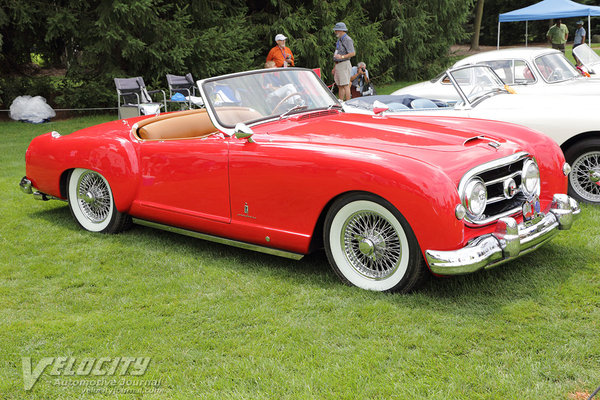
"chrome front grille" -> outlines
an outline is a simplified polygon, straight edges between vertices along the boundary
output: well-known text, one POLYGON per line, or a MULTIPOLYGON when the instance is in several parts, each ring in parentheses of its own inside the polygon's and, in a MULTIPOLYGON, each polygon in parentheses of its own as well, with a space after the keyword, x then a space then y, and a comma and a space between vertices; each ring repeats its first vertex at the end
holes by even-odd
POLYGON ((483 215, 478 219, 465 218, 467 222, 477 225, 484 225, 493 222, 502 217, 515 214, 521 212, 523 203, 528 199, 521 190, 522 176, 522 171, 524 166, 524 162, 531 157, 528 153, 521 152, 510 156, 481 165, 471 170, 463 177, 459 186, 459 192, 462 196, 463 192, 461 186, 465 184, 473 177, 478 177, 483 180, 487 190, 487 203, 483 215), (505 190, 505 186, 512 180, 514 183, 513 190, 505 190))

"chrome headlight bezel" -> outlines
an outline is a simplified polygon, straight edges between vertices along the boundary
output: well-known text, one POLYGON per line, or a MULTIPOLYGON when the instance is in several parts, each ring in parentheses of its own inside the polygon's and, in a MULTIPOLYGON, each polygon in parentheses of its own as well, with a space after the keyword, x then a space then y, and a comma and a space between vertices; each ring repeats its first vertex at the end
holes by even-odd
POLYGON ((525 161, 521 173, 521 192, 529 198, 535 196, 539 196, 541 188, 541 181, 539 167, 535 159, 531 158, 525 161))
POLYGON ((487 189, 483 180, 478 175, 470 178, 464 186, 463 192, 460 194, 462 203, 466 210, 470 220, 479 220, 484 214, 487 203, 487 189))

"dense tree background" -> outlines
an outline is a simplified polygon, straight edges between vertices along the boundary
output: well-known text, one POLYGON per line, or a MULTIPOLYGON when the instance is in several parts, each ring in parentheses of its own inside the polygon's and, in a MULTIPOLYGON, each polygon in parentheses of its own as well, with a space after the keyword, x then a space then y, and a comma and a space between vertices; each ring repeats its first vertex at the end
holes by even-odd
MULTIPOLYGON (((380 83, 394 79, 417 79, 428 78, 447 65, 449 45, 469 40, 468 21, 473 11, 473 0, 271 0, 267 1, 249 0, 196 1, 170 0, 0 0, 0 101, 5 109, 15 96, 20 94, 45 95, 54 107, 114 106, 115 100, 113 78, 142 75, 150 88, 166 87, 165 73, 181 74, 190 72, 198 79, 216 75, 261 67, 277 32, 289 36, 288 45, 294 52, 299 66, 323 68, 325 82, 329 82, 335 38, 331 29, 336 21, 345 21, 357 48, 357 56, 354 62, 365 61, 371 73, 380 83)), ((489 15, 496 1, 487 0, 484 15, 489 15)))

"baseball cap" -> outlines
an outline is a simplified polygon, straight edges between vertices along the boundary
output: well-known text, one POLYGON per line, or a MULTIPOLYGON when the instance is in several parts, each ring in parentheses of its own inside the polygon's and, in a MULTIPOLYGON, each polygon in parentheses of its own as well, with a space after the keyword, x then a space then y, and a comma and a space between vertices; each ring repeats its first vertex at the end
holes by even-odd
POLYGON ((282 34, 277 34, 275 37, 275 41, 281 40, 285 40, 288 38, 282 34))

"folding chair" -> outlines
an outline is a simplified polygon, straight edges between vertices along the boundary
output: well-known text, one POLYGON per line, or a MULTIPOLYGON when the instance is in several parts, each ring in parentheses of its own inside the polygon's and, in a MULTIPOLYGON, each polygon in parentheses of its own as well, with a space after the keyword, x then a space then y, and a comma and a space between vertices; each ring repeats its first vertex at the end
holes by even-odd
POLYGON ((118 96, 118 119, 129 118, 142 115, 159 114, 162 106, 166 111, 166 93, 162 90, 156 90, 148 91, 142 77, 136 77, 132 78, 114 78, 115 83, 118 96), (163 98, 162 102, 155 102, 150 95, 162 92, 163 98))
POLYGON ((169 98, 168 102, 179 103, 181 110, 185 108, 184 104, 186 104, 188 109, 191 109, 193 105, 201 107, 203 106, 203 102, 201 98, 196 96, 196 85, 191 73, 189 73, 183 76, 168 74, 166 76, 169 89, 169 98), (173 97, 178 93, 184 96, 185 100, 174 100, 173 97))

